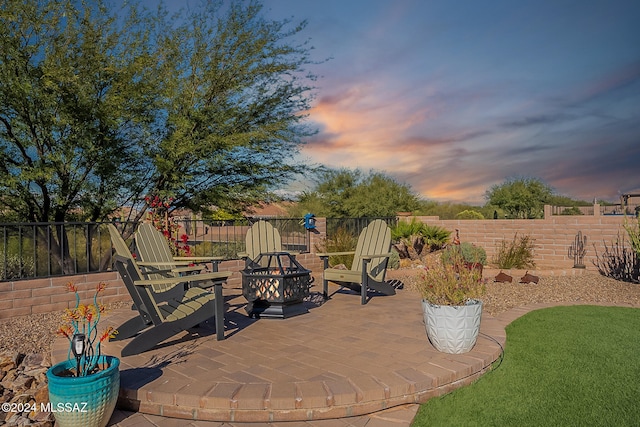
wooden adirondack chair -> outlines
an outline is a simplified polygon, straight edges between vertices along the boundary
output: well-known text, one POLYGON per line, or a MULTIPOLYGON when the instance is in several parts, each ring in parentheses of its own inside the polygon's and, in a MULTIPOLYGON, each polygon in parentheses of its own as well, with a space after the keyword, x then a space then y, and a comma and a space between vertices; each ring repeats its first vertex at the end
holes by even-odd
POLYGON ((188 273, 199 272, 206 268, 206 263, 212 263, 212 272, 218 272, 218 263, 224 258, 220 257, 174 257, 167 241, 159 230, 149 223, 141 223, 138 228, 135 235, 135 241, 138 254, 140 258, 139 265, 145 266, 143 272, 148 278, 175 277, 188 273))
POLYGON ((217 340, 224 340, 224 308, 221 282, 214 286, 214 294, 197 286, 189 287, 178 287, 183 282, 201 282, 207 274, 193 275, 178 277, 144 280, 137 263, 129 253, 129 256, 116 255, 115 265, 133 300, 139 312, 139 316, 129 320, 117 328, 118 332, 114 340, 121 340, 134 337, 121 351, 122 357, 140 353, 149 350, 159 343, 214 316, 217 340), (175 289, 182 289, 180 296, 171 298, 160 304, 156 299, 157 294, 153 289, 159 285, 175 289))
POLYGON ((258 222, 254 223, 248 231, 245 238, 246 246, 246 251, 238 254, 247 264, 251 261, 256 259, 261 254, 275 252, 283 252, 281 236, 278 230, 271 224, 263 220, 259 220, 258 222))
MULTIPOLYGON (((117 229, 113 224, 106 224, 110 234, 111 242, 117 256, 128 258, 132 256, 129 246, 124 240, 117 229)), ((156 284, 153 288, 154 292, 158 292, 158 300, 165 300, 171 298, 175 292, 182 292, 178 289, 172 291, 173 285, 165 284, 156 284)), ((143 262, 138 262, 138 267, 144 270, 147 265, 143 262)), ((134 308, 140 306, 132 293, 132 297, 134 301, 134 308)), ((161 273, 171 273, 170 269, 165 270, 161 273)), ((151 267, 154 267, 156 271, 155 264, 152 264, 151 267)), ((158 278, 158 275, 154 275, 154 278, 158 278)))
POLYGON ((331 281, 345 287, 361 292, 361 304, 367 304, 367 291, 370 289, 386 295, 395 295, 395 288, 384 281, 388 260, 391 255, 391 230, 383 220, 373 220, 360 233, 355 251, 317 254, 324 261, 323 284, 324 299, 328 299, 328 282, 331 281), (329 257, 333 255, 355 254, 351 270, 345 270, 329 268, 329 257))

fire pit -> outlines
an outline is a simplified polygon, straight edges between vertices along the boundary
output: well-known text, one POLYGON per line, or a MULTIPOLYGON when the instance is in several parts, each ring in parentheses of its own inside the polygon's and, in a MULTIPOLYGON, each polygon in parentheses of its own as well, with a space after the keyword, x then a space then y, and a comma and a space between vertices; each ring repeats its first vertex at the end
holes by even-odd
POLYGON ((243 296, 249 301, 245 309, 250 317, 263 318, 285 318, 309 312, 303 303, 303 299, 309 295, 309 289, 311 282, 310 271, 298 263, 294 256, 286 252, 262 253, 242 271, 242 280, 243 296))

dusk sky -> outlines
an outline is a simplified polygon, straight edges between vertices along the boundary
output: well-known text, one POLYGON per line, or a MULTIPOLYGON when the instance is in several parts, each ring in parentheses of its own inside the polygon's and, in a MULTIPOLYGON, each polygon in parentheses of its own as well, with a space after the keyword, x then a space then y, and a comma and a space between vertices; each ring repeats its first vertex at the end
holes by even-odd
MULTIPOLYGON (((264 0, 268 17, 309 21, 302 36, 310 39, 315 59, 333 58, 310 69, 321 77, 310 119, 320 132, 303 147, 304 157, 329 166, 380 170, 409 185, 424 198, 432 200, 484 203, 484 191, 510 177, 540 177, 559 194, 586 200, 601 199, 617 201, 620 192, 640 191, 640 1, 636 0, 517 0, 454 1, 450 0, 264 0)), ((171 7, 185 2, 170 0, 171 7)))

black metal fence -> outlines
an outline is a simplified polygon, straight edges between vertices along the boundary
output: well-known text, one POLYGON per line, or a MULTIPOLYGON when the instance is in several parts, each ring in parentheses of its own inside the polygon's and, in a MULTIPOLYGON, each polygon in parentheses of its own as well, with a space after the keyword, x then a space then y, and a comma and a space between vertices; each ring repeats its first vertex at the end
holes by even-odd
POLYGON ((327 239, 330 240, 340 232, 345 232, 354 237, 357 238, 364 227, 366 227, 372 220, 381 219, 385 221, 390 227, 394 227, 398 221, 397 217, 387 217, 373 218, 367 217, 369 218, 326 218, 326 229, 327 239))
MULTIPOLYGON (((4 281, 109 271, 112 265, 112 248, 109 234, 105 223, 68 222, 60 223, 0 223, 0 281, 4 281)), ((245 250, 245 234, 255 220, 223 221, 210 221, 183 219, 175 219, 168 223, 172 241, 188 246, 192 256, 221 256, 225 259, 237 259, 239 253, 245 250)), ((284 249, 301 252, 309 252, 309 236, 303 225, 302 219, 277 218, 267 220, 280 232, 284 249)), ((137 227, 136 223, 118 223, 116 225, 126 240, 130 242, 137 227)))

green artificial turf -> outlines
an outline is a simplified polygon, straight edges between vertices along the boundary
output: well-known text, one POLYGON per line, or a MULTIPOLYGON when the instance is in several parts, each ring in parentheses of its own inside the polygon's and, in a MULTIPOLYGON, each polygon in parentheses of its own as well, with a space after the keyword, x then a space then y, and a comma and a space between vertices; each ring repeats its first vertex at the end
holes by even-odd
POLYGON ((640 309, 613 307, 584 306, 550 308, 531 312, 516 320, 507 327, 507 342, 503 361, 474 383, 441 397, 432 399, 421 406, 412 426, 640 426, 640 309))

